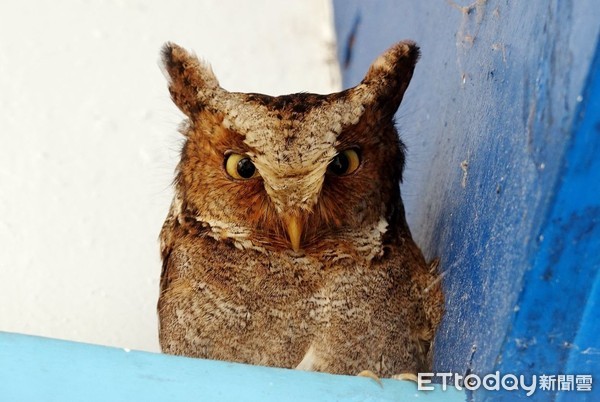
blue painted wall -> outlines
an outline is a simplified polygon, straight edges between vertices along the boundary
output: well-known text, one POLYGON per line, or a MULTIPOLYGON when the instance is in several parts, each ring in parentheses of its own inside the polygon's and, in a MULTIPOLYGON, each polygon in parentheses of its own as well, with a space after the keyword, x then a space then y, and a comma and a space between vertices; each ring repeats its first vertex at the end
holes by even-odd
MULTIPOLYGON (((396 118, 400 132, 408 147, 407 169, 402 191, 412 232, 428 258, 441 256, 448 310, 437 336, 435 369, 439 371, 486 373, 498 370, 520 374, 596 374, 595 396, 600 401, 600 329, 598 324, 600 228, 600 133, 598 37, 600 26, 600 5, 595 0, 463 1, 333 1, 340 59, 344 68, 344 86, 358 84, 373 59, 395 41, 411 37, 421 45, 422 57, 396 118)), ((474 397, 512 400, 516 395, 477 392, 474 397)), ((558 393, 557 398, 591 398, 589 394, 558 393)), ((548 401, 552 394, 537 391, 533 399, 548 401)))

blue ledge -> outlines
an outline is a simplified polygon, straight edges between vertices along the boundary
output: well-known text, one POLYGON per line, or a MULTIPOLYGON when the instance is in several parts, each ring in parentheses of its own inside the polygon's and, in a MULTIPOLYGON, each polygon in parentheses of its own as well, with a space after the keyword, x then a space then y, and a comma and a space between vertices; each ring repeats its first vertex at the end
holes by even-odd
POLYGON ((403 381, 382 380, 382 387, 372 379, 265 367, 172 356, 113 348, 0 332, 0 400, 13 402, 26 401, 88 401, 262 401, 407 401, 411 400, 428 401, 465 401, 465 394, 450 387, 445 391, 418 391, 415 383, 403 381))

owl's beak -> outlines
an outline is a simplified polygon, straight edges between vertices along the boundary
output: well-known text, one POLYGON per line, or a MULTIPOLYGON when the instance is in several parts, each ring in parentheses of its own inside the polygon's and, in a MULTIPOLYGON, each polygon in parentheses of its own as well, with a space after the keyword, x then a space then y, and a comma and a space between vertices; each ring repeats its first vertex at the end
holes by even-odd
POLYGON ((297 253, 300 249, 302 233, 302 223, 299 216, 291 216, 285 219, 285 224, 288 235, 292 248, 297 253))

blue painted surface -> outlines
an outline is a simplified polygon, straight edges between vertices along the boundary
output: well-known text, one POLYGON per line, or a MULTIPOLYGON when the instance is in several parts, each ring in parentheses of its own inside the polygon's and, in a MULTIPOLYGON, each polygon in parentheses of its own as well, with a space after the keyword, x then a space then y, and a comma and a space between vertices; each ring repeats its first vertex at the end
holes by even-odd
MULTIPOLYGON (((521 293, 519 302, 520 308, 514 318, 502 351, 502 361, 498 363, 499 370, 553 374, 596 374, 596 380, 600 382, 600 336, 598 318, 600 270, 600 47, 591 66, 589 79, 583 91, 582 101, 575 118, 573 130, 561 166, 549 212, 542 227, 540 245, 533 257, 532 269, 525 274, 525 287, 521 293)), ((600 384, 597 383, 588 400, 600 401, 600 384)), ((570 394, 559 394, 563 400, 569 400, 570 394)))
POLYGON ((371 379, 253 366, 231 363, 147 353, 0 332, 0 400, 13 402, 120 401, 170 401, 262 401, 393 401, 406 400, 459 402, 465 400, 465 395, 450 387, 444 392, 418 392, 416 384, 404 381, 382 380, 383 387, 371 379))
MULTIPOLYGON (((340 61, 345 64, 344 81, 346 88, 359 82, 373 59, 395 41, 410 37, 420 44, 423 55, 396 119, 408 149, 407 169, 402 191, 412 232, 428 257, 441 256, 448 310, 437 336, 435 368, 439 371, 486 374, 498 370, 520 374, 593 374, 597 378, 593 394, 535 392, 533 400, 600 400, 600 372, 598 304, 600 168, 598 164, 600 147, 597 73, 600 67, 597 54, 600 14, 597 0, 466 1, 383 1, 333 0, 340 61)), ((474 400, 513 400, 523 393, 474 392, 474 400)))

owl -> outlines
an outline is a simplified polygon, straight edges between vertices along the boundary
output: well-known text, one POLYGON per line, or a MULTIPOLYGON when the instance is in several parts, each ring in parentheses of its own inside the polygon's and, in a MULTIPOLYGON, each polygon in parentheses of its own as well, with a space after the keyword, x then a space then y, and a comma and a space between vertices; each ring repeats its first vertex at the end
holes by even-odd
POLYGON ((408 86, 420 51, 412 41, 398 42, 373 62, 359 86, 327 95, 300 93, 274 97, 256 93, 230 92, 222 88, 210 67, 180 46, 167 42, 161 53, 172 101, 187 117, 180 130, 185 138, 174 182, 174 198, 160 235, 162 268, 158 306, 160 346, 165 353, 254 364, 353 375, 368 370, 381 378, 428 369, 431 362, 430 346, 442 313, 443 297, 437 272, 428 266, 407 225, 399 187, 405 160, 405 150, 395 127, 394 115, 408 86))

